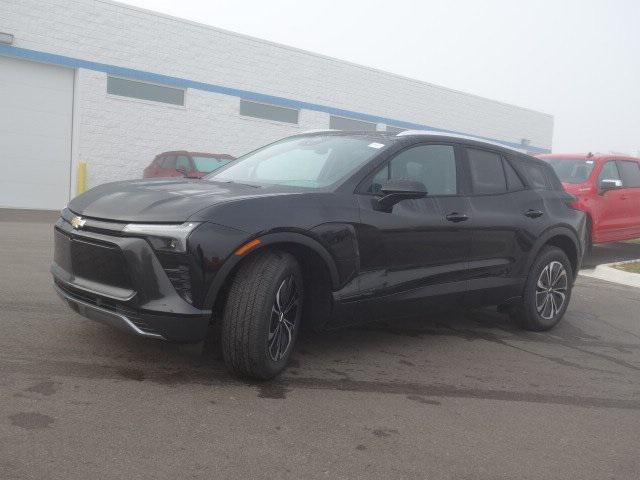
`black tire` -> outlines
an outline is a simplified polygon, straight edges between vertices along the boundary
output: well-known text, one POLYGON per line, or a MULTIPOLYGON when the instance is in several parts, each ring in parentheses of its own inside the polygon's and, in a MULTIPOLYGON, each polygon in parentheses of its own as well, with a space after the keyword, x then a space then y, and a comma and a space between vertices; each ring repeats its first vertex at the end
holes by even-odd
POLYGON ((521 328, 534 331, 542 331, 550 329, 556 325, 564 315, 570 301, 574 277, 571 264, 567 256, 561 249, 551 246, 546 246, 541 250, 533 264, 525 284, 522 301, 511 313, 512 318, 521 328), (543 271, 548 272, 551 284, 558 273, 557 289, 542 288, 542 284, 547 283, 547 274, 543 277, 543 271), (562 282, 561 270, 558 264, 562 266, 567 283, 562 282), (561 306, 557 306, 563 292, 565 296, 561 306))
MULTIPOLYGON (((222 321, 221 343, 224 361, 229 371, 238 377, 266 380, 274 377, 286 367, 300 329, 303 295, 303 284, 301 270, 295 258, 288 253, 276 251, 265 251, 245 260, 233 278, 224 310, 222 321), (290 290, 294 288, 298 298, 297 303, 288 310, 286 316, 275 314, 278 307, 277 296, 280 291, 283 305, 290 290), (288 340, 286 348, 282 353, 278 347, 288 340)), ((282 310, 287 308, 284 304, 282 310)))

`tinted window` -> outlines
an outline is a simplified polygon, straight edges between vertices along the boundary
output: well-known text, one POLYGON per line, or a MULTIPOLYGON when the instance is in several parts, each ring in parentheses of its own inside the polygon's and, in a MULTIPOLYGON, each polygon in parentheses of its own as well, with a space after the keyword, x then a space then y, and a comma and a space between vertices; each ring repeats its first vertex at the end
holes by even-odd
POLYGON ((185 172, 189 173, 192 169, 191 164, 188 157, 183 155, 178 155, 180 156, 177 156, 176 164, 176 168, 183 168, 185 172))
POLYGON ((169 155, 162 158, 161 168, 166 169, 175 169, 176 167, 176 157, 172 155, 169 155))
POLYGON ((376 131, 377 125, 373 123, 352 119, 336 116, 331 115, 330 118, 330 129, 350 131, 376 131))
POLYGON ((495 153, 482 150, 467 149, 473 188, 474 193, 479 194, 503 193, 507 191, 507 184, 502 163, 502 157, 495 153))
POLYGON ((454 147, 446 145, 421 145, 405 150, 392 159, 389 165, 389 179, 408 179, 421 182, 425 185, 428 195, 453 195, 457 193, 456 165, 454 147))
POLYGON ((184 90, 180 89, 131 80, 108 76, 107 79, 107 93, 115 95, 153 101, 177 105, 184 105, 184 90))
POLYGON ((564 191, 564 186, 551 166, 545 164, 544 171, 547 181, 550 185, 550 188, 556 190, 560 191, 564 191))
POLYGON ((276 121, 297 124, 298 122, 299 110, 250 101, 241 99, 240 104, 240 115, 247 116, 276 121))
POLYGON ((514 169, 509 162, 504 158, 504 165, 507 182, 507 186, 510 191, 515 191, 524 189, 524 184, 514 169))
POLYGON ((618 166, 621 174, 624 187, 629 188, 640 187, 640 164, 635 162, 629 161, 619 161, 618 166))
POLYGON ((525 170, 528 178, 533 188, 542 188, 546 189, 550 187, 549 183, 542 167, 525 158, 522 163, 525 170))
POLYGON ((376 194, 380 192, 384 183, 388 180, 389 176, 389 169, 387 164, 382 169, 377 172, 373 179, 371 184, 367 190, 370 193, 376 194))
POLYGON ((621 180, 621 178, 615 161, 607 161, 604 165, 599 176, 599 184, 603 180, 621 180))

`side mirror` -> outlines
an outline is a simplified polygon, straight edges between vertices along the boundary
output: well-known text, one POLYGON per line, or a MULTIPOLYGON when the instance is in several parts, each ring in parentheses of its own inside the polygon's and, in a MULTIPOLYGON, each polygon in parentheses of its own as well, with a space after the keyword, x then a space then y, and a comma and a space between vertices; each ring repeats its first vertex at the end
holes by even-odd
POLYGON ((416 181, 401 179, 396 180, 390 180, 384 183, 381 188, 382 196, 375 200, 375 209, 384 212, 391 212, 393 205, 403 200, 422 198, 428 194, 426 188, 423 183, 416 181))
POLYGON ((607 191, 617 189, 622 187, 622 181, 617 179, 604 179, 600 181, 599 188, 601 193, 605 193, 607 191))

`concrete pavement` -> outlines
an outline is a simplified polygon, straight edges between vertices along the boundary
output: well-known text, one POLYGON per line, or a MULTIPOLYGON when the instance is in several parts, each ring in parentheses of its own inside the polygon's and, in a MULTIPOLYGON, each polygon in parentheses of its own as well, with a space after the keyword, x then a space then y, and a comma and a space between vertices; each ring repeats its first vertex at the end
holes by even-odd
MULTIPOLYGON (((555 330, 543 333, 520 332, 493 309, 425 314, 423 319, 384 322, 305 339, 299 346, 290 368, 274 383, 250 384, 231 379, 214 355, 196 356, 184 352, 177 345, 132 337, 83 319, 64 306, 52 290, 49 271, 52 249, 51 219, 6 215, 0 219, 0 326, 0 478, 7 479, 357 478, 464 478, 637 479, 640 465, 640 290, 580 277, 567 316, 555 330)), ((640 245, 624 246, 615 255, 640 253, 640 245)))

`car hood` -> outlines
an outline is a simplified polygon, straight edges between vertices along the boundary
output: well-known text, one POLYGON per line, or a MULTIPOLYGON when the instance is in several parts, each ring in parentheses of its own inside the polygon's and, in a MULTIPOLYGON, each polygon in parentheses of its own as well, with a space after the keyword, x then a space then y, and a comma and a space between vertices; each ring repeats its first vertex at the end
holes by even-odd
POLYGON ((75 214, 92 218, 126 222, 151 222, 182 223, 199 211, 214 205, 258 197, 283 195, 296 193, 295 188, 274 186, 255 186, 242 184, 217 182, 181 178, 179 179, 152 179, 107 183, 94 188, 73 199, 68 207, 75 214))

